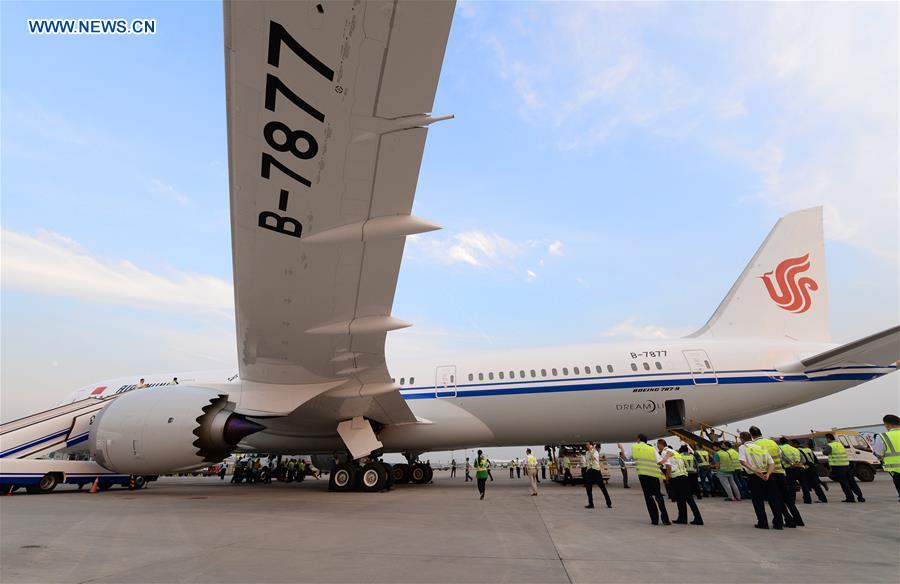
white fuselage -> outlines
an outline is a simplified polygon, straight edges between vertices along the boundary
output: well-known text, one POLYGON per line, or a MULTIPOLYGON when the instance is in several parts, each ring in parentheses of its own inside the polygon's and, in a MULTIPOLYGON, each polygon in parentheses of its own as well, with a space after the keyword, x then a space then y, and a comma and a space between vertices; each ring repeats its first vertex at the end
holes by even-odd
MULTIPOLYGON (((583 441, 614 442, 631 440, 641 432, 653 437, 667 434, 667 426, 682 425, 692 428, 726 423, 789 407, 846 389, 895 370, 897 366, 837 368, 807 373, 792 373, 790 365, 834 346, 820 343, 684 339, 664 342, 646 341, 525 350, 481 355, 474 358, 410 364, 388 362, 401 392, 420 423, 386 426, 378 435, 386 451, 429 451, 471 447, 574 443, 583 441)), ((343 448, 333 427, 312 427, 299 413, 265 421, 268 430, 250 436, 242 444, 243 449, 274 453, 329 452, 343 448)), ((179 383, 193 386, 241 384, 235 374, 215 373, 178 375, 179 383)), ((80 399, 103 387, 100 397, 130 390, 133 379, 106 382, 81 389, 72 399, 80 399)), ((161 383, 152 391, 177 391, 178 386, 167 384, 173 376, 147 377, 147 384, 161 383)))

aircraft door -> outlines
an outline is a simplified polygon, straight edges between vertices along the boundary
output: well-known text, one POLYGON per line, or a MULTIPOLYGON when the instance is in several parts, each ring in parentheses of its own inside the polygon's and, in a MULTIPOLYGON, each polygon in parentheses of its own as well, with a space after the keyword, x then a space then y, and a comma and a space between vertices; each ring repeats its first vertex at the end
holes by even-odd
POLYGON ((683 353, 687 362, 695 385, 704 385, 717 384, 718 382, 715 370, 705 350, 684 350, 683 353))
POLYGON ((435 397, 440 398, 452 398, 457 396, 456 377, 456 366, 452 365, 440 366, 436 368, 435 393, 435 397))

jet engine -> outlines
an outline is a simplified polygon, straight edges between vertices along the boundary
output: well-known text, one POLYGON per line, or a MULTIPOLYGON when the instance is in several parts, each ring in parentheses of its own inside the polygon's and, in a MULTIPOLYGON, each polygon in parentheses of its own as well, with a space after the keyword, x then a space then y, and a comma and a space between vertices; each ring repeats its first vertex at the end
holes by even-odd
POLYGON ((180 386, 162 389, 150 388, 140 390, 117 397, 99 413, 91 423, 89 442, 92 456, 97 463, 113 472, 140 475, 161 474, 192 469, 221 461, 230 454, 241 439, 265 428, 233 412, 235 404, 228 401, 228 396, 210 389, 180 386))

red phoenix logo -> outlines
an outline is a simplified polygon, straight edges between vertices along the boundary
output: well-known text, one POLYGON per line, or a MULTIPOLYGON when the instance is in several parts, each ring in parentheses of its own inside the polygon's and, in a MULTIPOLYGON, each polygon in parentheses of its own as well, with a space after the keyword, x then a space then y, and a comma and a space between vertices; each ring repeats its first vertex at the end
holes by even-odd
POLYGON ((787 311, 798 314, 807 311, 811 305, 810 291, 818 290, 818 285, 812 278, 805 276, 798 279, 797 276, 810 268, 809 253, 805 255, 786 259, 779 263, 775 270, 767 272, 759 277, 762 279, 768 293, 774 302, 781 308, 787 311), (775 285, 771 277, 774 273, 775 285))

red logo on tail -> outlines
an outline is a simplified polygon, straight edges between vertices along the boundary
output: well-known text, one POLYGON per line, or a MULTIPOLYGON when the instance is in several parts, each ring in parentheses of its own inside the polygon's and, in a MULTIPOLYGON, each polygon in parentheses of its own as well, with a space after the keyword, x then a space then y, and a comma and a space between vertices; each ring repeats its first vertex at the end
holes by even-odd
POLYGON ((809 253, 799 257, 786 259, 779 263, 774 272, 775 285, 773 285, 771 277, 774 271, 767 272, 761 277, 768 293, 774 302, 781 308, 790 312, 799 314, 808 310, 811 305, 810 291, 818 290, 818 284, 811 278, 806 276, 797 279, 798 275, 810 268, 809 253))

